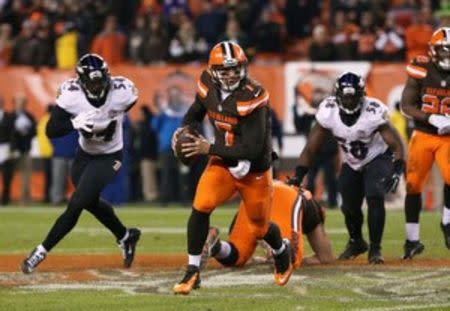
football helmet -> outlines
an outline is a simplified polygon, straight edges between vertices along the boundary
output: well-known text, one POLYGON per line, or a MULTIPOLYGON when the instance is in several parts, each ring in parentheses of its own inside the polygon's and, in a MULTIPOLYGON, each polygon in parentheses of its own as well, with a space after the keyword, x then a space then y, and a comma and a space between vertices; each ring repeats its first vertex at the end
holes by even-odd
POLYGON ((335 84, 335 94, 337 103, 340 109, 347 114, 353 114, 357 112, 361 109, 363 98, 365 95, 365 83, 362 77, 352 72, 344 72, 337 80, 335 84))
POLYGON ((244 51, 238 44, 228 41, 223 41, 214 46, 209 54, 208 67, 214 79, 219 85, 222 90, 229 92, 236 90, 241 82, 247 77, 247 73, 248 61, 244 51))
POLYGON ((104 97, 110 85, 110 76, 109 69, 107 64, 102 57, 96 54, 86 54, 80 58, 76 66, 76 71, 80 85, 84 90, 88 98, 94 100, 98 100, 104 97))
POLYGON ((429 54, 435 64, 440 68, 447 71, 450 70, 450 27, 441 27, 434 32, 430 40, 429 45, 429 54))

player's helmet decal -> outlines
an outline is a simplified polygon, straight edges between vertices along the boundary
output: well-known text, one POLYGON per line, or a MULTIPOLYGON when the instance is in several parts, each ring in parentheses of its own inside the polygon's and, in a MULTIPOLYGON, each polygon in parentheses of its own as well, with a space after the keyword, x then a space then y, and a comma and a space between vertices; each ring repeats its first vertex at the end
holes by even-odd
POLYGON ((89 99, 97 100, 105 96, 106 92, 110 85, 110 76, 109 69, 107 64, 102 57, 96 54, 86 54, 81 57, 76 66, 76 72, 78 76, 79 82, 89 99))
POLYGON ((436 65, 440 68, 444 70, 450 70, 450 27, 441 27, 433 33, 429 43, 429 54, 436 65))
POLYGON ((214 79, 224 91, 230 92, 238 88, 239 84, 247 77, 247 73, 248 61, 244 51, 238 44, 228 41, 223 41, 214 46, 210 53, 208 63, 208 67, 214 79))
POLYGON ((365 84, 364 79, 360 76, 352 72, 346 72, 337 79, 335 86, 335 90, 336 100, 338 104, 339 108, 347 114, 353 114, 357 112, 361 109, 363 98, 365 94, 365 84))

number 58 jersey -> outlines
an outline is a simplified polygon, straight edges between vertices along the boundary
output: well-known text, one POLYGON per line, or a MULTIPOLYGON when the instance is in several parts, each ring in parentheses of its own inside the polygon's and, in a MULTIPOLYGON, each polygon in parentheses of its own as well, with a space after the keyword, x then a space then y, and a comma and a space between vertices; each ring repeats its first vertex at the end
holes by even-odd
POLYGON ((127 111, 136 101, 138 97, 137 90, 131 81, 123 77, 111 77, 111 82, 110 87, 103 105, 96 107, 89 102, 84 92, 76 79, 70 79, 64 82, 59 89, 56 104, 74 117, 78 116, 81 113, 93 110, 98 110, 93 119, 93 132, 89 133, 81 131, 79 138, 79 144, 83 151, 94 155, 115 153, 123 148, 123 140, 122 125, 123 119, 127 111))
POLYGON ((388 122, 388 111, 386 106, 377 99, 369 97, 364 97, 361 109, 360 115, 355 123, 350 126, 346 125, 342 120, 340 114, 340 110, 334 96, 331 96, 322 101, 316 114, 316 120, 322 127, 330 130, 340 146, 343 154, 343 161, 348 164, 351 168, 358 171, 377 156, 385 152, 388 147, 378 131, 379 127, 388 122))

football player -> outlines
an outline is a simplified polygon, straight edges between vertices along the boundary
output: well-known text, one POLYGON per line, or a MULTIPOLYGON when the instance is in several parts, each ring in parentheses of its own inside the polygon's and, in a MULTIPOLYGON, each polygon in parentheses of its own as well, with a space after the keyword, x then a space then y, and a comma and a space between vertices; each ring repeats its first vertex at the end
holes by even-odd
POLYGON ((59 89, 56 101, 56 106, 52 111, 46 130, 46 135, 50 138, 61 137, 73 130, 79 131, 79 149, 73 162, 71 174, 72 180, 76 188, 69 201, 67 208, 58 218, 42 243, 38 245, 22 263, 21 268, 24 273, 31 273, 46 257, 56 244, 68 234, 76 224, 83 209, 87 210, 91 213, 106 227, 113 233, 123 251, 124 267, 131 267, 135 254, 135 248, 141 233, 138 229, 134 228, 127 229, 117 217, 111 205, 100 197, 101 191, 113 178, 121 166, 122 160, 123 137, 122 132, 122 120, 127 112, 136 102, 138 98, 137 91, 133 83, 124 77, 111 77, 106 62, 97 54, 86 54, 80 58, 76 66, 77 78, 65 81, 59 89))
MULTIPOLYGON (((249 77, 247 71, 248 61, 243 49, 235 43, 225 41, 214 46, 210 53, 207 70, 203 71, 199 80, 196 98, 183 120, 184 127, 195 127, 207 114, 214 128, 214 143, 210 144, 204 137, 191 135, 192 142, 183 144, 182 152, 188 157, 203 154, 211 156, 209 162, 198 183, 191 213, 187 226, 188 264, 185 277, 173 287, 174 294, 187 294, 193 289, 199 287, 200 281, 199 269, 202 249, 208 234, 210 214, 217 206, 222 204, 238 192, 245 203, 245 210, 255 236, 266 241, 273 248, 275 263, 274 282, 281 286, 287 283, 292 272, 290 244, 282 239, 278 225, 269 222, 272 185, 271 166, 271 131, 269 105, 269 94, 263 87, 249 77)), ((174 150, 181 128, 173 134, 172 146, 174 150)))
POLYGON ((316 117, 317 122, 311 131, 306 145, 301 153, 295 177, 290 181, 297 185, 301 183, 308 170, 314 155, 328 133, 332 134, 337 140, 343 155, 343 164, 339 178, 339 188, 342 198, 342 208, 345 218, 345 222, 350 238, 346 247, 339 257, 340 261, 351 259, 367 251, 368 246, 362 235, 363 216, 362 211, 362 203, 365 196, 368 207, 368 218, 370 245, 368 258, 369 263, 376 264, 384 263, 384 259, 381 253, 381 243, 385 220, 384 193, 396 191, 399 180, 404 170, 404 152, 400 136, 388 121, 388 111, 386 106, 377 99, 365 96, 365 83, 361 76, 351 72, 346 72, 337 79, 335 86, 335 95, 327 98, 320 104, 316 117))
MULTIPOLYGON (((279 181, 274 181, 272 206, 269 220, 279 226, 283 238, 289 240, 292 247, 291 259, 295 269, 303 264, 312 265, 331 263, 334 259, 330 242, 327 237, 323 228, 324 218, 324 209, 312 198, 312 194, 308 191, 303 189, 299 192, 296 188, 287 185, 279 181), (314 252, 312 256, 303 258, 303 237, 305 233, 314 252)), ((227 241, 220 241, 218 228, 211 227, 202 253, 201 268, 205 265, 208 258, 213 257, 224 266, 242 266, 250 259, 259 241, 250 229, 248 217, 245 212, 245 203, 242 201, 230 227, 227 241)), ((266 260, 271 258, 271 252, 269 252, 266 260)), ((265 241, 260 244, 265 245, 265 241)))
POLYGON ((424 250, 424 245, 420 242, 419 233, 419 216, 422 206, 421 193, 423 189, 423 183, 435 160, 444 180, 444 206, 442 216, 441 228, 443 232, 446 247, 450 249, 450 87, 450 27, 441 27, 432 35, 429 45, 429 56, 417 56, 407 67, 408 79, 402 94, 401 103, 402 112, 414 120, 414 130, 409 143, 409 149, 406 167, 406 186, 407 194, 405 200, 406 236, 403 259, 411 259, 424 250))

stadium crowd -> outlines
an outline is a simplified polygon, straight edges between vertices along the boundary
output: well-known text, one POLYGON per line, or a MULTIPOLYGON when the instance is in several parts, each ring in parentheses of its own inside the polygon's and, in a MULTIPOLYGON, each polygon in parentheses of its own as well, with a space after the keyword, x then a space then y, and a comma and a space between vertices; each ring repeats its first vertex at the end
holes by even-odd
POLYGON ((73 68, 78 57, 89 51, 101 54, 110 65, 125 62, 140 64, 155 64, 168 62, 181 63, 205 60, 208 51, 216 43, 225 39, 235 41, 243 47, 248 55, 256 61, 281 61, 289 59, 309 58, 313 60, 328 61, 353 60, 357 59, 401 61, 426 50, 428 37, 439 22, 432 13, 440 8, 440 0, 362 0, 356 1, 332 0, 324 1, 274 0, 99 0, 1 0, 0 5, 0 66, 17 65, 46 66, 60 68, 73 68))

